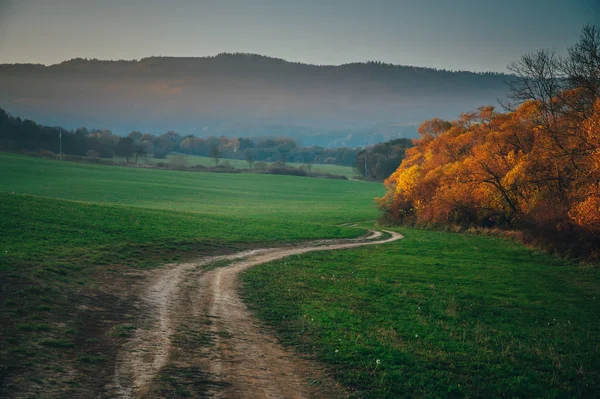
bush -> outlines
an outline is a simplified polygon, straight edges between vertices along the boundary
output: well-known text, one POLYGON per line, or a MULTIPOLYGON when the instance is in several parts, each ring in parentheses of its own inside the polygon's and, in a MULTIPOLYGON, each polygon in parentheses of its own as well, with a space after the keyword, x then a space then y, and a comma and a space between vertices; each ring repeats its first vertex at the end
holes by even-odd
POLYGON ((56 154, 54 152, 47 150, 43 150, 43 149, 39 151, 39 155, 42 157, 47 158, 56 158, 56 154))
POLYGON ((158 149, 155 149, 153 154, 153 158, 158 159, 166 159, 169 152, 170 151, 165 150, 161 148, 156 148, 158 149))
POLYGON ((187 166, 187 162, 186 158, 182 155, 174 155, 169 158, 169 159, 174 168, 181 169, 182 169, 186 167, 187 166))
POLYGON ((279 160, 272 163, 269 167, 269 169, 285 169, 286 167, 285 163, 279 160))
POLYGON ((267 163, 262 161, 257 161, 253 163, 253 169, 254 169, 258 171, 263 171, 267 169, 268 167, 267 163))
POLYGON ((271 174, 288 175, 299 176, 307 176, 307 175, 306 171, 302 169, 298 169, 290 167, 286 168, 275 167, 271 166, 266 172, 266 173, 271 174))

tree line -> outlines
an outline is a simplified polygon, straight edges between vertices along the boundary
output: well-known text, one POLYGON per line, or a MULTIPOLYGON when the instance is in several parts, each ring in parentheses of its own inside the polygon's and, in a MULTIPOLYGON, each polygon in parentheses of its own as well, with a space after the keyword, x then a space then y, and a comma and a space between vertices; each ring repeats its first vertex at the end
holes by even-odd
POLYGON ((12 116, 6 111, 0 108, 0 151, 44 151, 97 158, 112 158, 116 155, 127 158, 127 162, 136 163, 148 157, 163 159, 171 152, 212 157, 217 165, 221 159, 239 159, 248 161, 251 166, 254 161, 273 162, 292 162, 308 164, 333 164, 349 166, 355 166, 358 150, 346 147, 338 148, 329 148, 318 146, 300 147, 294 139, 283 137, 270 137, 234 138, 225 136, 201 138, 190 135, 183 136, 172 130, 159 135, 134 131, 124 137, 114 134, 108 129, 88 129, 84 127, 71 131, 58 127, 44 126, 33 121, 12 116))
POLYGON ((201 138, 191 135, 182 136, 176 132, 171 131, 158 135, 133 131, 124 137, 114 134, 108 129, 88 129, 84 127, 71 131, 58 127, 51 127, 38 124, 33 121, 12 116, 4 110, 0 109, 0 151, 19 151, 48 152, 108 159, 118 156, 126 158, 127 162, 137 163, 145 160, 149 157, 163 159, 170 153, 186 154, 210 157, 214 159, 216 167, 223 159, 247 161, 250 167, 256 162, 276 162, 284 167, 287 162, 305 164, 309 172, 312 164, 332 164, 355 167, 358 174, 368 179, 382 181, 397 169, 404 157, 405 150, 413 145, 412 139, 400 138, 361 149, 348 147, 332 148, 318 146, 300 147, 294 139, 285 137, 241 137, 233 138, 224 136, 201 138))
POLYGON ((568 49, 568 57, 559 57, 554 52, 545 50, 526 55, 509 67, 520 79, 511 82, 511 101, 501 113, 492 107, 482 107, 453 121, 433 119, 422 124, 419 129, 420 137, 399 167, 385 182, 387 193, 378 200, 387 222, 426 225, 458 225, 520 229, 528 240, 555 250, 578 257, 600 258, 600 32, 597 27, 590 25, 584 28, 578 42, 568 49))
POLYGON ((356 168, 358 173, 368 179, 382 181, 392 174, 398 168, 405 156, 405 151, 413 146, 413 140, 406 138, 400 138, 381 143, 375 145, 361 150, 357 153, 356 168))

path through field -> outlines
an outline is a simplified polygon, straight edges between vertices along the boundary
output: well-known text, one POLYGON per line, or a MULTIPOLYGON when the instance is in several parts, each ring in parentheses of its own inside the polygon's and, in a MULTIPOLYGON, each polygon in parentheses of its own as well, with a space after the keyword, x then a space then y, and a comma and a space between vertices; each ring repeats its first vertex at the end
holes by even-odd
POLYGON ((238 275, 243 271, 254 266, 286 257, 314 251, 336 250, 390 242, 403 238, 396 232, 385 232, 391 236, 381 239, 381 232, 372 231, 369 237, 350 240, 323 240, 297 246, 251 250, 231 255, 204 258, 197 262, 172 265, 158 271, 144 290, 139 302, 139 321, 135 333, 119 352, 113 382, 108 389, 110 397, 130 398, 147 397, 161 397, 160 388, 161 381, 179 381, 187 387, 186 395, 194 397, 237 398, 284 398, 339 397, 345 396, 316 364, 297 356, 277 343, 276 339, 257 322, 238 294, 238 275))

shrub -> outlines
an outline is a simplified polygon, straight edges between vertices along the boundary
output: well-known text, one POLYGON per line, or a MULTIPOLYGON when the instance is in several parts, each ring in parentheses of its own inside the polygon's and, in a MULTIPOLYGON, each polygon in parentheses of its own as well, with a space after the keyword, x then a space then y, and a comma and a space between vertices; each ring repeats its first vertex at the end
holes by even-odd
POLYGON ((40 156, 47 158, 56 158, 56 154, 54 152, 47 150, 43 150, 43 149, 39 151, 40 156))
POLYGON ((99 153, 92 149, 87 151, 86 156, 89 158, 95 159, 99 158, 99 153))
POLYGON ((262 161, 257 161, 253 163, 253 168, 258 171, 263 171, 267 169, 268 167, 267 163, 262 161))

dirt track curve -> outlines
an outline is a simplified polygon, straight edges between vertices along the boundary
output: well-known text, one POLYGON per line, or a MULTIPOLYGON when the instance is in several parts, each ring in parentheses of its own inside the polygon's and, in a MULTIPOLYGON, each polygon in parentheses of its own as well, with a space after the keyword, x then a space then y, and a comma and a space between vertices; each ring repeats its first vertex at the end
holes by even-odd
POLYGON ((402 235, 389 231, 389 238, 381 239, 382 232, 372 231, 368 237, 348 240, 323 240, 296 246, 252 250, 225 256, 207 257, 196 262, 170 265, 158 271, 144 290, 139 301, 139 322, 134 334, 121 349, 118 355, 113 382, 107 387, 110 397, 126 398, 161 397, 155 388, 157 376, 167 367, 194 373, 196 380, 201 380, 199 397, 228 398, 284 398, 345 397, 343 393, 317 364, 298 357, 291 351, 282 347, 255 319, 238 294, 238 274, 251 267, 285 257, 309 252, 353 248, 366 245, 381 244, 401 239, 402 235), (231 262, 227 266, 214 268, 206 267, 217 262, 231 262))

